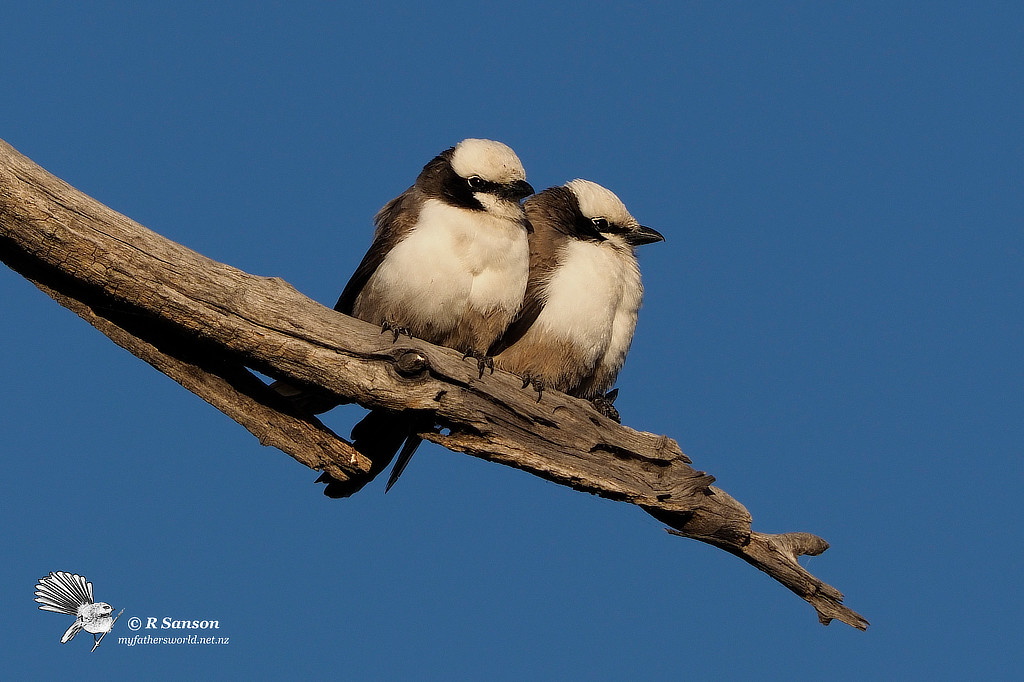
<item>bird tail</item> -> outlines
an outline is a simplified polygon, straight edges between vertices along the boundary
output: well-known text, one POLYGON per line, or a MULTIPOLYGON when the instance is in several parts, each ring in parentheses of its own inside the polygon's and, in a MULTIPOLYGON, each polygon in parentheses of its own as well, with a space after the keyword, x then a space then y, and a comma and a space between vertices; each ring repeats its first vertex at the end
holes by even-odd
MULTIPOLYGON (((80 575, 59 571, 40 579, 36 586, 36 596, 35 601, 40 604, 39 609, 54 612, 77 616, 79 606, 93 603, 93 585, 80 575)), ((64 633, 69 640, 75 633, 64 633)))
POLYGON ((396 482, 403 472, 420 444, 423 440, 418 436, 414 432, 407 438, 403 447, 393 468, 385 489, 386 494, 396 482))
POLYGON ((66 630, 61 639, 61 644, 66 643, 72 639, 83 627, 83 623, 80 619, 76 619, 76 621, 66 630))
POLYGON ((340 482, 324 472, 316 481, 326 483, 324 494, 333 498, 350 497, 374 479, 389 465, 401 448, 401 454, 387 486, 390 489, 414 453, 421 440, 416 434, 423 426, 423 419, 413 412, 398 412, 376 408, 354 426, 352 432, 352 445, 371 461, 371 467, 365 475, 340 482))

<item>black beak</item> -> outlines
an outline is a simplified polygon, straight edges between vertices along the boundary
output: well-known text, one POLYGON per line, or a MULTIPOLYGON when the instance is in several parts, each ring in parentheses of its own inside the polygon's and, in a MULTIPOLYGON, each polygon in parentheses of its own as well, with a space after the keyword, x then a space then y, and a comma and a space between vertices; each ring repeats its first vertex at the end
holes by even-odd
POLYGON ((502 187, 501 195, 505 198, 518 202, 535 193, 534 188, 524 180, 508 184, 502 187))
POLYGON ((631 245, 635 246, 664 241, 665 239, 663 235, 657 231, 651 228, 643 226, 639 226, 624 234, 625 240, 631 245))

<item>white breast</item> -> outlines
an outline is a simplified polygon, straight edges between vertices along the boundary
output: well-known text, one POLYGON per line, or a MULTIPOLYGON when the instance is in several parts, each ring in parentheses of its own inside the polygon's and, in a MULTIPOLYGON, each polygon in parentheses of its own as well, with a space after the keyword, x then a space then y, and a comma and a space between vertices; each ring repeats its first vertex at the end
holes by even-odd
POLYGON ((623 365, 635 331, 639 310, 642 300, 643 290, 638 263, 630 251, 628 262, 623 264, 622 275, 622 295, 615 310, 610 341, 605 353, 599 362, 595 377, 596 388, 601 391, 606 391, 611 388, 619 371, 623 365))
POLYGON ((384 308, 401 310, 410 320, 402 323, 415 326, 418 321, 428 321, 440 327, 458 325, 467 310, 488 314, 512 315, 519 309, 525 292, 529 268, 527 233, 520 222, 493 216, 486 212, 458 208, 433 199, 425 201, 416 227, 385 258, 364 289, 364 294, 379 300, 384 308))
POLYGON ((621 365, 631 342, 642 295, 639 270, 634 256, 628 247, 622 248, 610 243, 572 240, 564 245, 558 255, 560 264, 547 282, 545 305, 537 321, 538 330, 557 338, 568 339, 582 349, 588 365, 594 367, 604 363, 615 363, 615 373, 621 365))

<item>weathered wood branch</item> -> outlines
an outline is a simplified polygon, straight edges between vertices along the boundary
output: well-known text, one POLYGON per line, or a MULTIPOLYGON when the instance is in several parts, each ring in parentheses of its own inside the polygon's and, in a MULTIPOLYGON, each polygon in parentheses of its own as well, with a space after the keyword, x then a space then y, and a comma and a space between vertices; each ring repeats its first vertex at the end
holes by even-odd
POLYGON ((820 554, 829 545, 810 533, 763 534, 751 531, 751 516, 741 504, 712 484, 714 477, 694 469, 673 439, 624 427, 598 414, 588 402, 548 390, 539 404, 517 377, 499 371, 478 379, 476 366, 454 351, 404 337, 395 343, 375 327, 333 311, 303 296, 281 279, 255 276, 209 259, 152 232, 65 184, 0 140, 0 259, 123 347, 182 384, 252 432, 262 444, 273 445, 305 465, 344 479, 367 472, 368 459, 314 418, 296 413, 248 369, 294 383, 320 387, 366 407, 417 410, 432 414, 440 429, 420 435, 448 448, 524 470, 575 489, 639 505, 677 534, 709 543, 738 556, 762 570, 810 603, 826 625, 834 618, 863 630, 868 621, 842 604, 842 594, 805 571, 796 557, 820 554))

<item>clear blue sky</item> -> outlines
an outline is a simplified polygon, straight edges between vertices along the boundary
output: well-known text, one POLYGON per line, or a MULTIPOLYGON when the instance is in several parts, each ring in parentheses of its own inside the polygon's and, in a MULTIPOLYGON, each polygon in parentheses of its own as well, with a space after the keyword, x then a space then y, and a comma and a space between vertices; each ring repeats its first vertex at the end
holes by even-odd
MULTIPOLYGON (((8 620, 0 648, 8 679, 286 678, 513 679, 1011 679, 1020 675, 1022 441, 1024 437, 1024 11, 1018 3, 578 3, 438 4, 180 3, 11 3, 5 9, 0 80, 0 137, 56 175, 148 227, 215 259, 257 274, 279 276, 330 306, 369 243, 373 213, 408 185, 430 157, 466 136, 498 138, 516 149, 538 189, 583 176, 615 190, 638 219, 668 236, 640 253, 648 293, 617 403, 627 425, 673 436, 696 463, 751 510, 757 531, 814 531, 833 548, 806 563, 873 623, 865 634, 838 623, 823 629, 809 605, 741 561, 704 544, 672 537, 634 507, 579 494, 512 469, 426 446, 386 498, 382 479, 348 502, 322 498, 314 475, 120 348, 6 268, 0 268, 0 373, 2 409, 0 602, 8 620), (227 647, 122 646, 111 637, 92 655, 85 641, 58 644, 68 619, 34 609, 33 583, 55 569, 82 573, 94 582, 97 597, 126 610, 114 633, 124 635, 128 616, 219 619, 227 647)), ((359 413, 347 408, 326 419, 345 434, 359 413)))

